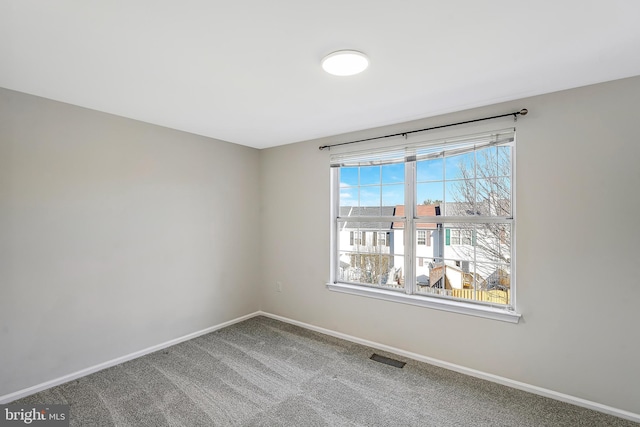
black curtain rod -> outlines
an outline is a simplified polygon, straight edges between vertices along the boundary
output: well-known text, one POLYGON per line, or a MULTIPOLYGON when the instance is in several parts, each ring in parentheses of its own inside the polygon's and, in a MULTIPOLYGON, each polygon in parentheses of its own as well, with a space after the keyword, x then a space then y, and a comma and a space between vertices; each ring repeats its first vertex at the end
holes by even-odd
POLYGON ((323 150, 327 148, 351 144, 399 136, 405 136, 409 134, 443 128, 465 124, 488 120, 511 116, 516 120, 518 115, 524 116, 528 113, 528 109, 521 109, 520 111, 488 117, 465 121, 432 127, 416 130, 381 136, 346 142, 329 145, 320 146, 318 150, 323 150))

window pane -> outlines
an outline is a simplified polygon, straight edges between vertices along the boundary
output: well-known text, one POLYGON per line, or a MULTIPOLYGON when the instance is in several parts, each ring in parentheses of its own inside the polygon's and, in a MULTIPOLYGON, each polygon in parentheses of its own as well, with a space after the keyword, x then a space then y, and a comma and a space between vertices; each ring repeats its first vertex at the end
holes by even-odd
POLYGON ((418 293, 438 294, 440 289, 444 289, 445 285, 443 278, 444 272, 444 261, 439 258, 431 259, 427 261, 423 259, 423 264, 420 268, 419 257, 415 265, 419 266, 416 270, 416 288, 418 293))
POLYGON ((443 166, 444 162, 442 158, 438 158, 438 159, 419 161, 416 164, 416 168, 417 180, 418 182, 443 180, 444 176, 444 171, 443 166))
POLYGON ((472 152, 455 156, 447 157, 445 159, 445 180, 460 179, 467 179, 475 177, 474 168, 475 164, 474 153, 472 152))
POLYGON ((481 179, 477 180, 477 186, 476 205, 477 209, 482 215, 493 216, 511 216, 511 185, 510 178, 503 177, 499 178, 481 179))
POLYGON ((395 289, 405 289, 404 266, 404 256, 395 254, 391 259, 392 264, 389 273, 388 279, 384 287, 395 289))
POLYGON ((402 278, 403 264, 403 252, 402 241, 396 243, 395 232, 391 228, 391 222, 338 221, 337 225, 338 231, 338 249, 339 255, 338 276, 340 281, 373 285, 388 286, 393 288, 404 287, 404 280, 398 281, 402 278))
POLYGON ((395 288, 404 288, 404 281, 401 267, 396 268, 393 264, 398 257, 372 253, 340 252, 339 271, 338 275, 342 281, 395 288))
POLYGON ((478 178, 482 178, 502 176, 511 176, 511 147, 507 146, 499 146, 497 147, 490 147, 479 150, 476 153, 476 173, 478 178))
POLYGON ((337 222, 338 232, 338 250, 343 251, 365 253, 374 253, 391 254, 391 246, 393 242, 393 233, 390 222, 369 222, 347 221, 342 220, 337 222))
POLYGON ((485 263, 476 263, 476 271, 480 278, 478 285, 478 288, 482 290, 510 290, 510 276, 511 270, 510 265, 506 265, 485 263))
POLYGON ((405 286, 405 267, 404 228, 406 224, 400 223, 395 223, 394 228, 390 235, 391 239, 390 246, 391 246, 390 253, 393 257, 389 277, 387 283, 387 287, 404 290, 405 286))
POLYGON ((473 245, 475 236, 474 224, 458 223, 448 223, 444 225, 445 233, 444 258, 450 260, 474 260, 475 245, 473 245))
POLYGON ((500 304, 511 304, 511 275, 510 266, 505 265, 482 263, 476 263, 476 274, 478 277, 477 291, 475 296, 475 300, 500 304))
POLYGON ((476 224, 476 231, 475 239, 476 249, 476 260, 480 262, 490 262, 511 263, 511 224, 493 224, 476 224))
POLYGON ((340 170, 340 187, 347 186, 357 186, 359 181, 358 175, 359 171, 358 172, 359 167, 341 167, 340 170))
POLYGON ((487 147, 476 151, 476 174, 478 178, 482 178, 493 177, 498 176, 498 162, 497 147, 487 147))
POLYGON ((360 167, 360 185, 379 184, 381 183, 380 175, 380 171, 381 167, 379 166, 367 166, 365 167, 360 167))
POLYGON ((417 231, 416 248, 416 260, 415 264, 416 272, 416 281, 418 291, 425 286, 431 286, 434 282, 430 270, 433 266, 436 259, 441 259, 444 244, 442 227, 438 228, 436 224, 420 222, 416 224, 417 231))
POLYGON ((498 176, 507 176, 507 177, 511 176, 511 163, 512 151, 511 147, 507 146, 498 146, 497 149, 497 154, 498 160, 497 158, 498 170, 498 176))
POLYGON ((339 280, 348 282, 378 285, 382 282, 386 282, 389 269, 388 265, 390 257, 374 253, 348 252, 340 252, 339 260, 338 273, 339 280))
POLYGON ((444 189, 443 182, 435 182, 431 183, 421 183, 417 184, 417 188, 416 199, 418 205, 424 204, 425 205, 440 204, 444 199, 444 189))
POLYGON ((416 256, 431 261, 435 258, 443 257, 444 245, 444 228, 432 223, 420 222, 416 222, 417 235, 416 256))
POLYGON ((365 187, 360 187, 360 206, 365 207, 377 206, 378 208, 381 204, 381 186, 367 186, 365 187))
POLYGON ((382 206, 389 206, 404 205, 404 185, 386 185, 382 187, 382 206))
MULTIPOLYGON (((340 204, 341 208, 344 207, 349 207, 358 206, 358 188, 342 187, 340 189, 340 204)), ((341 209, 340 215, 345 217, 348 213, 343 214, 341 209)))
POLYGON ((404 183, 405 166, 404 162, 400 164, 384 165, 382 167, 382 184, 389 184, 404 183))
POLYGON ((404 195, 405 188, 404 181, 404 164, 393 165, 358 167, 348 167, 340 168, 340 217, 348 216, 352 217, 365 216, 395 216, 395 206, 404 205, 405 200, 404 195), (357 181, 360 185, 350 186, 357 181), (385 180, 385 184, 381 183, 381 178, 385 180))
POLYGON ((446 182, 445 195, 445 204, 444 215, 451 216, 467 216, 475 214, 475 184, 474 180, 457 180, 446 182))
POLYGON ((506 177, 511 176, 511 147, 505 146, 498 147, 490 147, 479 150, 476 153, 476 172, 477 178, 506 177))
POLYGON ((417 275, 417 293, 456 299, 506 305, 510 303, 510 272, 508 267, 495 264, 476 263, 469 261, 436 260, 428 265, 428 275, 424 273, 417 275))

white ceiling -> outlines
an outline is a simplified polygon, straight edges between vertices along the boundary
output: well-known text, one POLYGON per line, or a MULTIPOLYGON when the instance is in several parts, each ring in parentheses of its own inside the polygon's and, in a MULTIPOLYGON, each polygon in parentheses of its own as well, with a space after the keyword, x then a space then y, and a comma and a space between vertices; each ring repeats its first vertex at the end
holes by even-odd
POLYGON ((103 1, 69 0, 0 0, 0 86, 60 101, 257 148, 263 148, 384 125, 640 74, 640 0, 543 0, 539 1, 417 0, 326 0, 313 2, 297 0, 113 0, 103 1), (319 63, 324 55, 339 49, 363 50, 370 58, 371 65, 361 76, 337 77, 324 73, 319 63))

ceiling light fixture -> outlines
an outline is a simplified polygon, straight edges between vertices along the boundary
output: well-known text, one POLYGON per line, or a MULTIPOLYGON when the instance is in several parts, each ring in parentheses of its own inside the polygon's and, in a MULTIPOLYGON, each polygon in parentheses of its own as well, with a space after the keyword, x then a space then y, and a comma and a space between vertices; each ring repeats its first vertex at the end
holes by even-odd
POLYGON ((322 66, 325 71, 333 75, 340 76, 350 76, 360 73, 366 69, 369 64, 369 60, 363 53, 353 50, 342 50, 331 53, 322 59, 322 66))

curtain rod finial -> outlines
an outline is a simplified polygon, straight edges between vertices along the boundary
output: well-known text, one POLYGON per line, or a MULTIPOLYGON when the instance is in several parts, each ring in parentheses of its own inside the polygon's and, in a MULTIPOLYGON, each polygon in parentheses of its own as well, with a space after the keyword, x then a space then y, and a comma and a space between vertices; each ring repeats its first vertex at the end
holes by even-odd
POLYGON ((523 116, 528 114, 528 110, 526 109, 521 109, 519 113, 523 116))
POLYGON ((325 146, 319 146, 319 150, 321 151, 327 148, 329 148, 329 146, 327 145, 323 145, 325 146))

